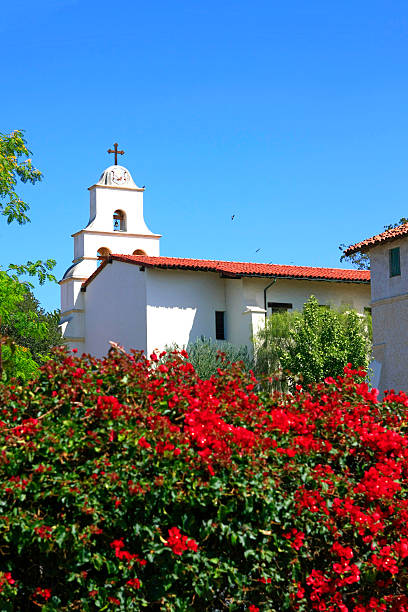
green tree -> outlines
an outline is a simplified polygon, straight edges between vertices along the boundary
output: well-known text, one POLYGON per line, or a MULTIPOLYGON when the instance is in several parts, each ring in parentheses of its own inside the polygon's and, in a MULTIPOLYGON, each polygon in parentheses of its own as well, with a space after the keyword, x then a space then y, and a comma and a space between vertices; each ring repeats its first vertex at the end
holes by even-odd
POLYGON ((28 339, 41 342, 47 335, 47 324, 40 319, 35 311, 25 311, 22 307, 29 291, 26 285, 9 277, 4 271, 0 271, 0 361, 0 377, 6 380, 14 376, 26 380, 34 375, 37 370, 37 365, 27 344, 28 339), (8 330, 12 330, 13 334, 26 340, 24 344, 17 344, 12 336, 8 334, 8 330))
POLYGON ((0 202, 0 206, 1 214, 7 217, 7 222, 17 221, 20 225, 31 221, 27 215, 29 208, 28 203, 22 200, 15 190, 18 180, 34 184, 42 179, 42 173, 36 168, 33 165, 30 157, 31 153, 27 147, 23 131, 17 130, 9 134, 0 133, 0 198, 7 200, 4 204, 0 202))
POLYGON ((29 350, 35 362, 40 365, 42 364, 52 348, 62 345, 64 342, 59 326, 60 312, 56 310, 52 312, 46 312, 41 306, 39 301, 27 287, 22 299, 16 305, 16 313, 21 319, 30 320, 34 320, 38 323, 37 330, 41 333, 27 333, 28 329, 22 329, 13 317, 9 318, 8 324, 3 323, 0 327, 0 333, 4 336, 9 338, 18 345, 29 350))
POLYGON ((322 307, 313 295, 305 304, 302 313, 297 312, 274 315, 269 319, 265 328, 261 330, 255 340, 258 372, 271 376, 280 370, 280 375, 275 375, 277 381, 274 387, 284 389, 285 385, 293 385, 294 380, 293 375, 301 375, 304 384, 321 381, 328 376, 334 377, 342 374, 344 366, 348 363, 352 363, 354 367, 368 367, 371 344, 371 321, 369 315, 363 316, 351 309, 336 310, 322 307), (284 374, 289 371, 293 376, 284 374))
MULTIPOLYGON (((14 221, 21 225, 31 221, 27 215, 30 206, 15 192, 18 181, 34 184, 42 179, 42 173, 33 165, 30 157, 31 153, 27 147, 27 143, 24 137, 24 132, 19 129, 8 134, 0 133, 0 211, 2 215, 6 216, 8 225, 14 221)), ((38 278, 40 285, 47 280, 56 282, 56 277, 50 273, 56 264, 55 260, 49 259, 44 262, 40 260, 34 261, 29 261, 25 264, 10 264, 7 272, 15 279, 22 275, 38 278)))
POLYGON ((282 369, 281 356, 288 348, 291 342, 293 343, 292 334, 295 320, 302 317, 301 313, 297 311, 291 312, 278 312, 270 316, 266 320, 265 325, 254 339, 255 359, 255 372, 259 377, 266 376, 271 377, 268 386, 275 390, 283 391, 284 392, 288 390, 287 377, 282 369))
POLYGON ((340 258, 340 262, 348 262, 356 268, 360 270, 369 270, 370 266, 370 259, 368 254, 359 252, 348 255, 344 253, 351 245, 347 245, 343 243, 339 245, 339 250, 343 253, 340 258))
MULTIPOLYGON (((56 262, 52 258, 45 261, 29 261, 25 264, 10 264, 6 270, 0 268, 0 376, 10 377, 13 373, 24 379, 35 371, 37 367, 30 350, 30 344, 36 343, 43 347, 45 339, 50 332, 49 323, 54 322, 56 316, 45 317, 45 313, 41 313, 31 300, 31 308, 29 307, 31 282, 20 282, 19 277, 23 276, 36 277, 41 285, 48 281, 57 281, 51 272, 56 262), (18 337, 19 343, 15 342, 18 337)), ((23 131, 17 130, 9 134, 0 134, 0 213, 5 216, 9 224, 15 221, 21 225, 30 221, 28 215, 29 205, 16 192, 18 181, 34 184, 42 179, 42 174, 32 163, 23 131)), ((38 361, 40 353, 37 346, 35 351, 38 361)))

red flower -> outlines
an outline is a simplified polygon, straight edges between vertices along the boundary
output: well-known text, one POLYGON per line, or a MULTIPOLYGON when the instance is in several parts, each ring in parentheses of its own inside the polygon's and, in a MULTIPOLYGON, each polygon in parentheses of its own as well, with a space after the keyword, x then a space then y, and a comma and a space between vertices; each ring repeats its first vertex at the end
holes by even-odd
POLYGON ((198 545, 196 541, 192 539, 188 539, 187 536, 181 534, 180 530, 176 526, 168 530, 169 537, 165 545, 172 549, 173 553, 180 556, 188 549, 195 551, 197 551, 198 545))
POLYGON ((46 588, 42 588, 38 587, 35 592, 35 595, 42 597, 46 602, 51 596, 51 590, 46 588))
POLYGON ((198 547, 198 545, 196 541, 192 539, 188 539, 190 540, 186 540, 186 544, 189 549, 195 551, 193 552, 197 551, 198 547))
POLYGON ((39 526, 34 528, 35 533, 41 537, 42 538, 47 539, 51 539, 52 535, 52 527, 45 525, 41 525, 39 526))
POLYGON ((143 435, 139 440, 138 443, 140 447, 147 449, 151 447, 151 444, 148 442, 147 441, 143 435))
POLYGON ((283 534, 283 537, 287 539, 292 539, 291 545, 293 549, 298 550, 303 546, 305 535, 303 532, 299 532, 296 528, 292 528, 290 532, 283 534))
MULTIPOLYGON (((11 572, 5 572, 1 578, 0 580, 4 580, 8 582, 8 584, 12 585, 16 583, 16 582, 12 577, 11 572)), ((3 583, 4 585, 4 582, 3 583)))

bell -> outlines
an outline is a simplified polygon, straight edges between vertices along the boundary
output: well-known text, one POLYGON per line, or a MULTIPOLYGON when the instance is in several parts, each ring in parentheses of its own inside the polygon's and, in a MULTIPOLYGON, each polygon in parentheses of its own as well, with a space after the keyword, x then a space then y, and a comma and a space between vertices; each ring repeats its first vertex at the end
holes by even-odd
POLYGON ((114 223, 114 227, 116 230, 119 226, 119 221, 116 219, 114 223))

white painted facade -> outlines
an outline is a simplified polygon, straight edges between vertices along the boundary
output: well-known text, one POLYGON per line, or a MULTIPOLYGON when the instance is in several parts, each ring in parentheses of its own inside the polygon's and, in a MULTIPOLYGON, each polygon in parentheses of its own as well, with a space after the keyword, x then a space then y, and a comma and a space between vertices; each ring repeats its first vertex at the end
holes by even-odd
POLYGON ((378 387, 381 393, 388 389, 402 390, 408 393, 408 248, 408 237, 397 240, 373 247, 369 250, 371 277, 371 298, 373 333, 373 357, 377 363, 378 379, 378 387), (391 248, 400 248, 400 275, 390 276, 389 252, 391 248))
POLYGON ((90 220, 86 228, 74 234, 74 260, 61 282, 61 323, 64 336, 71 348, 98 356, 104 356, 110 347, 109 342, 114 341, 128 349, 144 350, 148 355, 155 349, 161 350, 174 344, 182 347, 202 336, 215 339, 215 311, 224 312, 225 340, 237 345, 247 345, 251 350, 253 336, 264 323, 266 314, 270 311, 267 302, 283 302, 292 304, 293 309, 301 310, 310 295, 315 295, 320 303, 332 306, 349 305, 361 312, 369 305, 370 284, 359 282, 308 280, 292 278, 280 279, 264 276, 225 277, 220 272, 162 268, 108 258, 95 275, 98 264, 97 251, 104 247, 106 253, 128 255, 140 250, 149 256, 159 256, 160 235, 151 233, 143 219, 143 189, 136 186, 127 170, 121 166, 110 166, 102 175, 98 183, 90 188, 90 220), (113 231, 114 216, 121 210, 120 231, 113 231), (269 285, 266 295, 267 307, 265 311, 265 289, 269 285), (82 283, 92 275, 84 288, 82 283))

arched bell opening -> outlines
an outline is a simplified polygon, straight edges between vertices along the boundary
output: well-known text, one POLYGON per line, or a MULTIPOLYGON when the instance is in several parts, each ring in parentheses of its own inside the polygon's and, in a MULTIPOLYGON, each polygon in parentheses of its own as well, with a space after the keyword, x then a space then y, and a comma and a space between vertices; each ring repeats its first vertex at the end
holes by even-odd
POLYGON ((142 255, 146 256, 147 254, 144 250, 140 249, 137 249, 131 254, 136 255, 142 255))
POLYGON ((113 215, 113 230, 116 231, 120 231, 125 232, 126 230, 126 217, 125 213, 121 210, 116 210, 113 215))
POLYGON ((97 250, 98 267, 102 262, 102 261, 106 259, 111 253, 110 249, 106 247, 102 247, 97 250))

